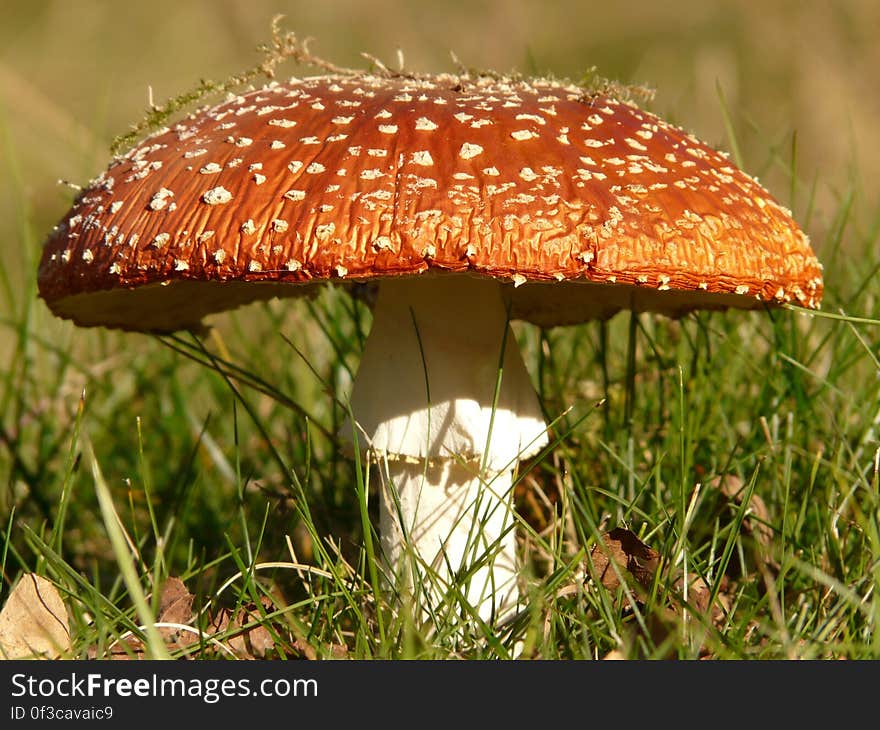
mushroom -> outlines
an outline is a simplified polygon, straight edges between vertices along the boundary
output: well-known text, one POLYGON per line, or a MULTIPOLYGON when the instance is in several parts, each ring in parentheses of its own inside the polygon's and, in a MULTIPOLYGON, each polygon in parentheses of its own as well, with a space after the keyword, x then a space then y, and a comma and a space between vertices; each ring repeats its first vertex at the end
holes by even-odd
POLYGON ((323 282, 379 282, 373 324, 351 395, 353 422, 344 430, 376 467, 381 482, 380 529, 390 584, 434 605, 448 591, 483 619, 496 620, 514 609, 519 599, 512 489, 519 462, 547 446, 547 424, 508 323, 518 318, 547 327, 609 317, 623 308, 678 317, 697 308, 757 309, 789 302, 815 309, 822 295, 821 266, 790 213, 722 153, 624 99, 559 81, 441 75, 417 77, 390 74, 321 76, 276 83, 226 100, 156 132, 117 160, 85 189, 46 242, 39 271, 39 292, 53 312, 80 325, 158 332, 198 327, 205 316, 257 300, 304 294, 323 282))

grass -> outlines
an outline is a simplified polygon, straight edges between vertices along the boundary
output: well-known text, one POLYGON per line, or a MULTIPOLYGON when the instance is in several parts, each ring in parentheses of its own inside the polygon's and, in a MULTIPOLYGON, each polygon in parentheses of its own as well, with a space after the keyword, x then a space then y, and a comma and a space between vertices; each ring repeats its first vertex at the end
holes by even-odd
POLYGON ((553 448, 521 466, 517 491, 527 607, 498 632, 486 627, 463 639, 455 595, 425 623, 418 609, 390 606, 376 573, 375 488, 362 464, 351 460, 336 435, 346 416, 347 395, 371 321, 367 305, 330 286, 315 299, 260 304, 217 318, 209 336, 151 337, 76 329, 52 318, 34 294, 35 258, 48 221, 35 219, 21 198, 17 222, 25 256, 16 264, 0 262, 0 283, 9 313, 0 324, 11 346, 0 361, 0 555, 4 597, 21 572, 34 571, 56 582, 65 597, 71 621, 71 656, 82 658, 117 653, 222 658, 233 656, 387 658, 505 657, 598 658, 611 654, 634 658, 875 658, 880 655, 877 632, 880 541, 880 335, 877 240, 880 211, 869 211, 852 183, 827 227, 814 219, 811 186, 797 179, 795 142, 767 151, 768 166, 788 165, 792 206, 810 230, 827 274, 823 315, 791 309, 768 312, 697 313, 676 321, 645 315, 619 315, 608 322, 547 330, 516 324, 515 331, 555 436, 553 448), (599 577, 597 567, 613 546, 602 537, 614 528, 626 528, 654 552, 599 577), (192 609, 172 622, 162 592, 172 578, 183 580, 192 609))

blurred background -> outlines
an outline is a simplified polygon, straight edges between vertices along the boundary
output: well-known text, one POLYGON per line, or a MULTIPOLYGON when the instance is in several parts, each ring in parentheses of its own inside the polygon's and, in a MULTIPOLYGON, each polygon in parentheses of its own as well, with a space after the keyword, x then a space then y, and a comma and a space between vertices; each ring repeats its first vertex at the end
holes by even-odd
MULTIPOLYGON (((362 51, 395 65, 399 48, 409 69, 422 72, 451 70, 450 51, 469 66, 577 79, 593 65, 603 76, 656 88, 652 109, 716 146, 732 149, 719 92, 723 95, 746 169, 758 177, 805 222, 821 255, 822 239, 842 198, 850 194, 868 199, 861 212, 875 207, 880 177, 880 43, 880 4, 874 0, 826 2, 767 0, 760 2, 685 0, 615 3, 580 0, 440 0, 432 3, 397 0, 186 0, 122 3, 109 0, 2 0, 0 36, 0 249, 12 290, 25 291, 42 238, 68 206, 74 193, 56 181, 86 182, 107 164, 110 140, 143 117, 150 87, 157 103, 191 88, 200 77, 217 80, 258 63, 257 45, 268 40, 271 16, 282 12, 286 28, 314 39, 312 50, 341 65, 363 66, 362 51), (798 179, 794 185, 789 174, 794 163, 798 179)), ((303 73, 290 63, 282 74, 303 73)))

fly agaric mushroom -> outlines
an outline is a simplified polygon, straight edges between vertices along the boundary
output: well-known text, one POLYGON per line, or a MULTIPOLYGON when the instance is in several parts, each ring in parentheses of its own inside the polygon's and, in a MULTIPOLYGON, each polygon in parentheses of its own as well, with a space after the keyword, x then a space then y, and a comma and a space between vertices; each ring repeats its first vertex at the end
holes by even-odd
POLYGON ((257 300, 304 294, 320 283, 379 281, 378 303, 350 401, 361 448, 379 465, 383 488, 380 533, 392 570, 405 577, 416 556, 416 576, 438 578, 440 586, 426 589, 432 600, 457 575, 464 598, 485 618, 510 609, 518 599, 511 488, 518 462, 548 443, 542 411, 507 323, 512 318, 549 326, 609 317, 623 308, 679 316, 694 309, 759 308, 790 302, 817 308, 822 294, 821 266, 790 213, 724 155, 626 100, 557 81, 450 76, 408 77, 389 74, 298 78, 228 99, 157 132, 118 159, 85 189, 45 244, 39 272, 39 292, 53 312, 78 324, 162 333, 196 327, 206 315, 257 300))

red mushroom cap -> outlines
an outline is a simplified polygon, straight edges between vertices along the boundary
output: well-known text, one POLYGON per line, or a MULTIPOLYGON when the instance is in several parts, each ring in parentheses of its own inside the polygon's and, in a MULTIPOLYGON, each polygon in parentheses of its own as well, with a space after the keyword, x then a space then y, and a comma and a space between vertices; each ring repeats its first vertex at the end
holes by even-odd
POLYGON ((623 307, 675 315, 697 308, 754 307, 790 301, 817 308, 822 294, 821 266, 791 214, 723 154, 631 103, 556 81, 439 76, 420 78, 361 75, 296 79, 227 99, 145 139, 88 186, 46 242, 39 271, 39 291, 54 313, 80 324, 162 332, 197 326, 205 315, 260 299, 301 294, 307 284, 332 279, 349 281, 438 272, 466 272, 508 281, 513 316, 549 325, 609 316, 623 307))

